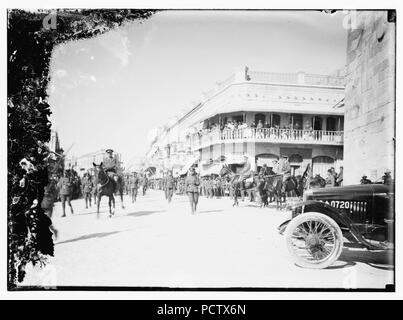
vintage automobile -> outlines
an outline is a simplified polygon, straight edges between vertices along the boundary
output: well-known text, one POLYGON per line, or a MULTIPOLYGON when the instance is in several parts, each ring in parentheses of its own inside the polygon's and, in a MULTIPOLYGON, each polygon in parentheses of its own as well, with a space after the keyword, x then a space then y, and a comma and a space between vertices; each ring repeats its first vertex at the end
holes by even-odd
POLYGON ((354 185, 339 187, 312 189, 305 192, 303 201, 293 205, 291 209, 291 218, 279 226, 280 233, 285 235, 288 250, 298 266, 309 268, 325 268, 333 264, 339 257, 343 249, 344 240, 357 243, 371 250, 386 250, 394 248, 394 189, 393 185, 375 184, 366 184, 364 185, 354 185))

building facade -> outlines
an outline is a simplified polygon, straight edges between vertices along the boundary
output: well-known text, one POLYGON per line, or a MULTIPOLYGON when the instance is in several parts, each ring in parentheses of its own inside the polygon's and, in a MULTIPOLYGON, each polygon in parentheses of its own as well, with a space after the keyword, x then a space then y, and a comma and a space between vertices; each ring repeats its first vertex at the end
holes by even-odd
POLYGON ((313 172, 324 176, 331 165, 337 169, 342 164, 343 158, 344 124, 344 77, 301 73, 290 74, 250 71, 246 68, 232 75, 204 95, 203 100, 195 105, 191 110, 172 125, 167 127, 154 141, 147 155, 150 163, 164 168, 179 166, 195 159, 204 165, 212 161, 224 160, 228 163, 237 163, 246 155, 255 160, 256 170, 265 163, 270 167, 273 160, 283 154, 288 155, 295 175, 302 173, 310 162, 313 166, 313 172))
POLYGON ((361 176, 365 174, 370 180, 375 181, 380 179, 386 170, 394 171, 395 141, 395 39, 396 28, 392 11, 353 11, 350 18, 352 19, 351 28, 348 32, 346 89, 345 106, 345 156, 346 168, 344 178, 345 182, 349 184, 359 183, 361 176))

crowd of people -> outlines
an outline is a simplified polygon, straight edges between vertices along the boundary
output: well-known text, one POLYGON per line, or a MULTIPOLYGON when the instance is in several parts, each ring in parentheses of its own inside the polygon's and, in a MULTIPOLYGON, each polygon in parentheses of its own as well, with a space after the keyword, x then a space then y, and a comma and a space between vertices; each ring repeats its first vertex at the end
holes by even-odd
MULTIPOLYGON (((234 190, 231 179, 227 176, 223 177, 216 174, 201 176, 197 173, 193 165, 186 176, 173 177, 173 170, 167 171, 163 179, 149 179, 145 172, 139 173, 134 171, 124 175, 123 180, 125 193, 131 196, 132 204, 136 201, 139 188, 144 196, 148 188, 163 190, 169 204, 174 194, 183 195, 188 195, 191 205, 192 214, 196 211, 199 196, 210 198, 232 197, 235 193, 241 190, 234 190)), ((42 203, 42 207, 51 218, 55 201, 60 201, 62 206, 62 217, 66 217, 66 203, 70 210, 71 214, 75 214, 71 203, 72 199, 84 198, 85 208, 91 207, 93 199, 96 204, 97 181, 93 172, 89 169, 81 178, 74 169, 63 170, 62 176, 52 174, 47 185, 42 203)), ((271 168, 264 164, 258 172, 253 172, 246 156, 241 169, 238 173, 241 181, 258 176, 262 177, 277 174, 283 175, 283 183, 291 176, 291 168, 286 155, 283 155, 279 158, 274 160, 271 168)), ((318 175, 314 176, 323 180, 323 187, 335 187, 343 185, 343 167, 341 166, 338 173, 334 167, 329 168, 325 180, 318 175)), ((108 156, 104 160, 105 171, 116 174, 116 165, 111 161, 113 150, 107 149, 108 156)), ((252 201, 256 200, 257 188, 252 188, 239 195, 243 200, 246 195, 252 201)), ((382 178, 385 184, 392 184, 392 179, 389 169, 382 178)), ((361 180, 361 184, 373 183, 364 175, 361 180)))
POLYGON ((312 125, 306 125, 303 127, 298 122, 294 123, 285 124, 281 126, 278 124, 271 124, 267 121, 259 120, 257 122, 253 121, 248 124, 247 122, 234 120, 229 120, 225 123, 219 124, 220 123, 207 124, 203 129, 199 130, 194 138, 200 138, 210 133, 219 133, 221 139, 239 139, 246 138, 269 139, 276 140, 280 139, 285 140, 293 139, 300 140, 315 140, 336 139, 341 133, 335 132, 332 134, 328 133, 324 133, 321 131, 314 131, 312 125))

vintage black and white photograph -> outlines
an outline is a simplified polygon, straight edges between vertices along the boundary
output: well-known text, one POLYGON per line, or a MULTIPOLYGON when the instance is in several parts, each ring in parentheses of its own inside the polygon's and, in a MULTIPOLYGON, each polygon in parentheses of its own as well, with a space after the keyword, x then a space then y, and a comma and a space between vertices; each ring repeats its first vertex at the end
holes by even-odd
POLYGON ((395 291, 395 250, 396 10, 286 9, 111 9, 87 8, 77 9, 7 8, 7 212, 8 290, 210 290, 214 291, 339 290, 395 291))

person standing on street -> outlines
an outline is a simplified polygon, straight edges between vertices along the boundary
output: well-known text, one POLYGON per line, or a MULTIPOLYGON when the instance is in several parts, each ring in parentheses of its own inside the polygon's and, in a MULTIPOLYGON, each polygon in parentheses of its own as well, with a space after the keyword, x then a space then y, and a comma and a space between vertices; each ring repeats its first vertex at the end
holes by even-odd
POLYGON ((199 187, 200 183, 199 178, 196 172, 194 167, 190 167, 187 177, 185 181, 185 188, 189 198, 191 209, 191 215, 195 214, 197 207, 199 195, 199 187))
POLYGON ((66 200, 69 207, 70 205, 71 214, 74 214, 73 208, 70 201, 71 201, 72 191, 72 185, 70 175, 67 170, 65 171, 64 172, 64 176, 59 180, 58 184, 58 188, 60 191, 60 198, 61 198, 63 214, 62 217, 66 217, 65 210, 65 206, 66 200))
POLYGON ((166 198, 168 201, 168 203, 171 203, 172 198, 175 188, 175 181, 173 177, 173 174, 171 170, 169 170, 165 180, 165 190, 166 198))
POLYGON ((132 176, 129 179, 130 195, 131 193, 132 203, 134 203, 135 202, 137 197, 139 185, 139 179, 137 175, 137 172, 134 171, 132 176))
POLYGON ((343 186, 343 166, 340 166, 340 170, 337 176, 336 181, 336 185, 339 186, 343 186))
MULTIPOLYGON (((58 194, 57 183, 57 177, 56 175, 52 175, 48 184, 44 189, 44 196, 41 205, 42 209, 44 209, 46 215, 51 219, 53 214, 54 203, 56 199, 58 194)), ((57 240, 58 230, 55 228, 52 223, 49 227, 49 228, 54 235, 57 240)))
POLYGON ((335 185, 335 178, 331 168, 327 171, 327 175, 325 188, 330 187, 334 187, 335 185))
POLYGON ((85 173, 82 182, 82 191, 85 201, 85 205, 87 210, 88 208, 88 204, 90 208, 91 206, 91 200, 92 196, 93 182, 91 177, 89 173, 85 173))
POLYGON ((148 185, 148 179, 146 173, 145 173, 142 179, 142 192, 143 196, 145 196, 148 185))

